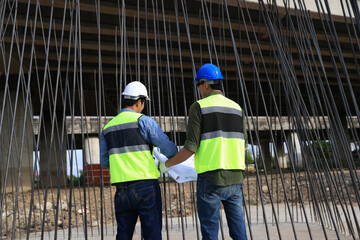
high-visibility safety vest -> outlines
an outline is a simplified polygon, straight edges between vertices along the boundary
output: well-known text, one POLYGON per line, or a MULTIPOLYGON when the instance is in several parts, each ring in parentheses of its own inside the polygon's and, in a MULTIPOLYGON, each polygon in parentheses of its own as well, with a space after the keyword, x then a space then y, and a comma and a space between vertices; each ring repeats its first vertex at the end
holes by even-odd
POLYGON ((198 174, 219 169, 230 170, 245 170, 245 144, 243 120, 243 112, 239 105, 233 101, 225 97, 221 94, 214 94, 198 101, 200 105, 202 118, 201 123, 201 138, 199 147, 195 155, 195 169, 198 174))
POLYGON ((145 141, 140 132, 138 120, 142 114, 125 110, 118 115, 108 123, 107 123, 103 129, 103 133, 108 147, 110 171, 110 179, 112 184, 122 182, 150 179, 159 179, 160 174, 155 164, 153 157, 152 157, 149 144, 145 141))

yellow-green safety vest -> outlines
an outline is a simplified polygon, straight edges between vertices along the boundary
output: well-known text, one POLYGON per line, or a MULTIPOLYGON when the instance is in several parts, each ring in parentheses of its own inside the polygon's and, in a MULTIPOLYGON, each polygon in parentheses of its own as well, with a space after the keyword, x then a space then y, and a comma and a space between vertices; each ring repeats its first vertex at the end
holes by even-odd
POLYGON ((198 174, 219 169, 230 170, 245 170, 245 142, 243 120, 243 112, 240 106, 235 102, 227 98, 221 94, 216 94, 197 101, 200 105, 202 118, 201 123, 201 138, 199 147, 195 155, 195 169, 198 174))
POLYGON ((130 111, 124 111, 118 115, 108 123, 107 123, 103 129, 103 133, 108 147, 110 171, 110 179, 112 184, 122 182, 151 179, 158 179, 160 175, 150 151, 150 145, 145 141, 140 132, 138 120, 142 115, 142 114, 130 111))

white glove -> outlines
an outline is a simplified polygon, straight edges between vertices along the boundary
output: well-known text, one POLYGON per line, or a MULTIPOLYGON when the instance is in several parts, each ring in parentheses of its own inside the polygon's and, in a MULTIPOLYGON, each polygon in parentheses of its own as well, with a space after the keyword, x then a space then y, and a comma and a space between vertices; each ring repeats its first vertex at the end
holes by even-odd
POLYGON ((165 166, 165 162, 161 162, 160 160, 160 171, 164 173, 167 173, 169 169, 169 168, 165 166))

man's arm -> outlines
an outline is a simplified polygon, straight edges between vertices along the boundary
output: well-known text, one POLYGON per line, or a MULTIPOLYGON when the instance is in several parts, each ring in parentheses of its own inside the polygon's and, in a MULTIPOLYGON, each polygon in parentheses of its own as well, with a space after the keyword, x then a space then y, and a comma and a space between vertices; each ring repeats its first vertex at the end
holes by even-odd
POLYGON ((173 156, 178 152, 177 148, 173 142, 169 140, 168 136, 162 131, 160 127, 156 122, 156 121, 149 117, 145 115, 144 115, 139 118, 140 132, 141 134, 147 142, 152 144, 160 148, 161 153, 165 155, 168 158, 173 156))
POLYGON ((195 153, 185 148, 182 148, 175 156, 171 158, 167 161, 166 160, 165 165, 166 167, 170 167, 172 166, 183 162, 193 155, 195 153))
POLYGON ((184 144, 184 148, 179 151, 176 155, 165 162, 165 166, 168 167, 178 164, 186 160, 197 151, 198 147, 199 147, 201 131, 201 120, 200 105, 196 102, 190 106, 188 123, 186 136, 186 140, 184 144))
POLYGON ((104 138, 103 132, 101 132, 100 139, 100 162, 102 167, 105 168, 109 168, 109 160, 108 149, 105 137, 104 138))

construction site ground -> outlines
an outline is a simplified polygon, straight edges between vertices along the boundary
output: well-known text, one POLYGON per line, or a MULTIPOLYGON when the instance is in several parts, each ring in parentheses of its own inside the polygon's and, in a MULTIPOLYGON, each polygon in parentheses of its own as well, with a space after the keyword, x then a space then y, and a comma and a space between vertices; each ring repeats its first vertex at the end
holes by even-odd
MULTIPOLYGON (((261 188, 256 183, 256 174, 248 174, 244 182, 244 192, 249 214, 248 218, 251 223, 251 233, 248 229, 248 235, 252 234, 253 239, 266 238, 267 232, 276 239, 279 238, 274 216, 271 211, 271 197, 278 220, 280 234, 283 239, 294 239, 293 227, 299 239, 311 239, 308 230, 310 229, 313 239, 320 239, 325 238, 321 225, 317 225, 313 211, 309 202, 310 197, 308 193, 309 183, 305 179, 303 173, 297 175, 298 184, 290 173, 283 174, 283 178, 278 174, 268 173, 267 185, 265 176, 261 174, 261 188), (301 189, 306 215, 309 225, 306 224, 306 220, 297 191, 297 186, 301 189), (261 190, 266 215, 267 225, 264 224, 264 219, 259 192, 261 190), (294 220, 294 227, 289 219, 291 213, 294 220), (282 189, 286 189, 287 196, 282 189)), ((169 229, 169 239, 183 239, 180 214, 187 217, 183 219, 186 239, 196 239, 196 234, 201 232, 196 228, 193 201, 193 190, 196 186, 196 182, 191 183, 177 184, 173 182, 167 182, 165 192, 162 184, 162 192, 166 194, 166 203, 163 201, 163 239, 167 239, 166 229, 169 229), (179 186, 181 194, 181 203, 186 199, 182 213, 179 207, 179 186), (165 215, 165 204, 167 211, 167 225, 165 215)), ((100 230, 100 187, 94 187, 90 186, 87 190, 87 221, 88 237, 98 239, 100 230)), ((72 194, 71 221, 72 236, 76 239, 84 237, 83 228, 84 217, 83 196, 83 188, 75 188, 72 194)), ((105 186, 103 196, 104 206, 103 210, 105 231, 104 233, 105 239, 113 239, 116 232, 113 205, 113 196, 115 192, 115 187, 105 186)), ((69 215, 68 207, 69 189, 60 189, 61 200, 59 204, 59 215, 57 223, 57 233, 59 237, 63 236, 68 237, 69 215)), ((31 191, 23 193, 24 204, 19 204, 19 212, 16 216, 15 227, 15 234, 18 239, 22 238, 26 232, 28 224, 27 220, 31 196, 31 191)), ((44 191, 34 191, 33 221, 30 228, 33 240, 41 236, 42 220, 44 216, 42 211, 44 203, 39 204, 39 199, 44 199, 44 191)), ((54 233, 56 212, 54 199, 56 199, 57 189, 51 189, 48 193, 44 227, 44 236, 50 237, 54 233)), ((10 237, 13 219, 11 194, 7 194, 7 214, 2 218, 3 229, 2 238, 10 237), (3 232, 7 228, 7 233, 3 232)), ((329 239, 335 239, 339 238, 334 230, 326 230, 329 239)), ((225 239, 230 239, 224 219, 223 233, 225 239)), ((137 226, 134 240, 141 236, 140 227, 137 226)), ((346 235, 338 233, 340 237, 346 239, 346 235)), ((326 191, 330 191, 330 187, 326 185, 326 191)))

